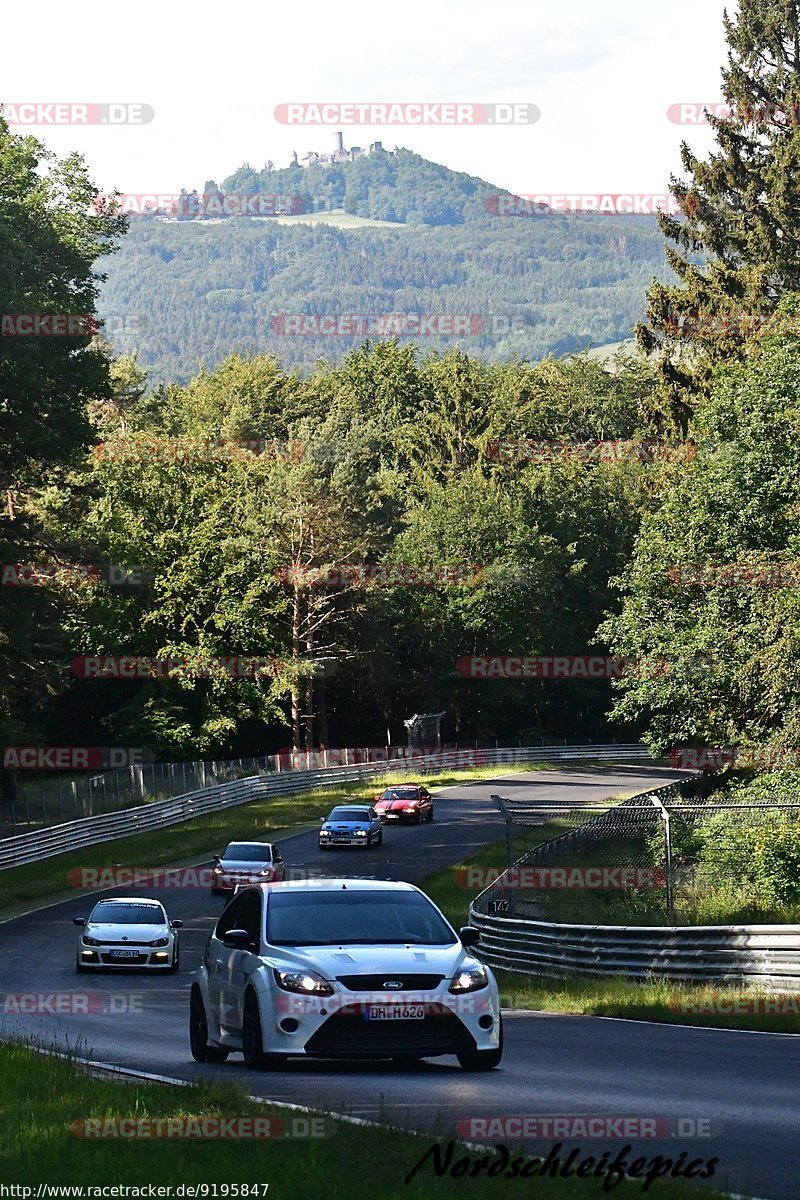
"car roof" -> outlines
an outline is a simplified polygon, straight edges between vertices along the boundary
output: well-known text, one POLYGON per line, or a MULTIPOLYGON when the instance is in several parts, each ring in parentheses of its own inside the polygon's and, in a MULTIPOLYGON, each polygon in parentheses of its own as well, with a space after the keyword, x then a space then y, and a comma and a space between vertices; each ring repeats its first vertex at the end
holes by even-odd
POLYGON ((111 897, 98 899, 97 903, 121 904, 132 904, 143 905, 162 906, 162 902, 154 898, 147 898, 136 896, 129 896, 125 897, 111 897))
POLYGON ((253 841, 244 841, 233 839, 226 847, 235 845, 239 846, 256 847, 272 849, 272 843, 253 841))
POLYGON ((351 891, 390 891, 421 892, 415 885, 401 881, 379 880, 353 877, 343 878, 302 880, 268 883, 258 883, 251 885, 251 890, 274 891, 283 894, 291 890, 325 892, 346 890, 351 891))
POLYGON ((386 786, 385 790, 396 790, 404 788, 418 789, 423 785, 411 782, 405 782, 403 783, 398 783, 386 786))
POLYGON ((335 811, 338 809, 347 808, 368 809, 372 806, 368 803, 362 802, 354 802, 350 803, 344 803, 335 805, 330 811, 335 811))

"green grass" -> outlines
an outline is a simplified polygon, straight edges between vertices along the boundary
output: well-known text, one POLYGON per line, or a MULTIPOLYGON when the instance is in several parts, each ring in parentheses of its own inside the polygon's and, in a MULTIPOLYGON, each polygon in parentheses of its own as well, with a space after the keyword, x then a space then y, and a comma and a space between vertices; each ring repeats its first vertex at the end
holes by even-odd
MULTIPOLYGON (((403 1182, 431 1145, 434 1138, 350 1125, 326 1117, 320 1122, 328 1136, 322 1138, 255 1140, 102 1139, 77 1137, 72 1123, 101 1118, 269 1117, 289 1123, 298 1115, 253 1101, 233 1086, 181 1087, 90 1077, 66 1061, 43 1055, 21 1046, 0 1044, 0 1124, 4 1132, 0 1149, 0 1177, 4 1184, 52 1184, 92 1186, 268 1183, 267 1200, 320 1195, 333 1200, 430 1200, 431 1188, 443 1200, 495 1197, 499 1200, 533 1194, 537 1180, 527 1184, 495 1178, 438 1178, 429 1164, 419 1170, 407 1185, 403 1182)), ((603 1193, 600 1180, 547 1179, 538 1194, 557 1200, 585 1200, 603 1193)), ((686 1200, 699 1194, 684 1183, 656 1181, 646 1194, 665 1200, 686 1200)), ((623 1200, 642 1195, 642 1183, 615 1186, 614 1194, 623 1200)), ((599 1154, 598 1143, 583 1143, 581 1157, 599 1154)), ((607 1143, 601 1148, 616 1153, 623 1143, 607 1143)), ((646 1156, 651 1159, 664 1147, 656 1143, 646 1156)), ((481 1155, 461 1147, 452 1161, 464 1154, 481 1155)))
MULTIPOLYGON (((504 1007, 568 1014, 607 1016, 678 1024, 789 1033, 800 1033, 800 1013, 791 1011, 795 1006, 793 992, 785 1013, 754 1012, 690 1011, 697 1007, 752 1004, 763 1008, 775 1003, 777 997, 758 990, 686 985, 657 980, 642 983, 624 978, 596 978, 574 976, 556 979, 496 969, 504 1007)), ((506 862, 506 844, 503 840, 485 848, 477 855, 427 878, 421 885, 457 928, 467 923, 469 905, 475 894, 459 885, 459 869, 469 866, 504 869, 506 862)), ((564 827, 573 827, 574 821, 559 819, 525 832, 528 836, 524 848, 517 839, 515 853, 519 854, 563 832, 564 827)))
MULTIPOLYGON (((280 834, 296 832, 315 827, 334 804, 353 799, 370 800, 386 786, 401 779, 396 770, 364 782, 323 789, 291 797, 266 798, 243 805, 220 810, 181 824, 52 857, 35 863, 0 871, 0 918, 7 918, 43 904, 74 896, 68 877, 70 871, 83 868, 101 868, 114 866, 148 868, 191 865, 206 860, 232 840, 267 840, 280 834)), ((472 782, 514 772, 538 769, 535 765, 520 764, 509 767, 477 767, 425 776, 427 785, 432 788, 472 782)))

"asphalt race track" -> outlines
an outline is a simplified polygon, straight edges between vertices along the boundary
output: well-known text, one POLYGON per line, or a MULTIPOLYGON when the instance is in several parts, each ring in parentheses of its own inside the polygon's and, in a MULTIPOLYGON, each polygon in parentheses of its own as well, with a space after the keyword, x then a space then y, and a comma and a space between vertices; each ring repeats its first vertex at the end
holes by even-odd
MULTIPOLYGON (((0 990, 5 993, 89 993, 88 1013, 25 1016, 5 1011, 0 1029, 4 1038, 35 1036, 40 1043, 70 1049, 96 1061, 186 1079, 214 1078, 243 1085, 250 1094, 440 1133, 453 1132, 458 1122, 473 1117, 598 1115, 661 1118, 657 1140, 633 1141, 635 1155, 719 1159, 714 1187, 771 1200, 796 1200, 800 1194, 798 1089, 800 1085, 800 1037, 677 1027, 590 1017, 505 1014, 505 1057, 499 1070, 481 1076, 462 1072, 453 1058, 434 1059, 405 1072, 385 1064, 296 1062, 276 1073, 248 1072, 237 1055, 223 1065, 197 1065, 190 1057, 187 1032, 188 996, 194 969, 224 901, 198 889, 147 891, 163 899, 171 918, 183 918, 181 973, 157 978, 135 973, 75 975, 76 915, 87 915, 95 897, 88 894, 0 925, 0 990), (697 1124, 706 1136, 683 1136, 697 1124)), ((314 831, 281 840, 287 866, 312 867, 332 875, 367 875, 416 881, 504 836, 504 826, 489 800, 491 792, 510 794, 518 789, 546 804, 594 801, 674 780, 675 772, 641 766, 581 767, 511 776, 436 792, 434 824, 385 828, 382 847, 319 853, 314 831)), ((612 1147, 607 1139, 566 1143, 596 1157, 612 1147)), ((524 1144, 531 1153, 551 1145, 552 1141, 524 1144)))

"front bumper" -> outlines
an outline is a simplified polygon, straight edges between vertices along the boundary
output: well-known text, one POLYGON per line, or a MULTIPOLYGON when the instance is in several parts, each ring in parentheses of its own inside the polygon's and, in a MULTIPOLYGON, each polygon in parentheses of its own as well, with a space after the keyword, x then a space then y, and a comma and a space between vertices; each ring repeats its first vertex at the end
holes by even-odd
POLYGON ((359 846, 366 847, 368 843, 368 836, 363 836, 357 837, 353 835, 337 835, 330 838, 318 839, 318 844, 320 848, 330 847, 351 846, 359 846))
POLYGON ((263 1045, 274 1053, 316 1058, 359 1059, 409 1055, 429 1057, 495 1049, 499 1041, 500 1015, 499 999, 491 987, 456 997, 445 991, 362 995, 348 991, 337 992, 333 997, 307 997, 290 993, 273 994, 270 1013, 262 1006, 263 1045), (423 1007, 424 1016, 410 1019, 371 1019, 371 1010, 375 1005, 423 1007))
POLYGON ((139 967, 137 968, 162 969, 169 968, 172 964, 174 949, 172 945, 157 948, 147 947, 135 947, 136 953, 122 957, 114 952, 118 947, 102 946, 90 947, 78 946, 78 961, 83 968, 94 968, 98 969, 139 967))

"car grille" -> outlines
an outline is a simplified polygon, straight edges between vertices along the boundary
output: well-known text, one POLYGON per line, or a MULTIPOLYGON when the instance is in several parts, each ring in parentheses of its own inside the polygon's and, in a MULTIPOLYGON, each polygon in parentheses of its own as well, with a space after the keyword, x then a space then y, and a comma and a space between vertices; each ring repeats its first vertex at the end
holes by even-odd
POLYGON ((328 1019, 307 1042, 304 1049, 307 1054, 318 1057, 362 1057, 417 1054, 427 1056, 456 1053, 460 1050, 476 1050, 475 1040, 457 1017, 451 1016, 430 1015, 421 1020, 366 1021, 363 1017, 337 1014, 328 1019))
POLYGON ((140 965, 148 962, 149 958, 148 954, 140 952, 134 958, 133 956, 122 958, 117 958, 105 953, 100 953, 100 958, 101 962, 107 965, 118 965, 122 966, 135 965, 140 965))
POLYGON ((123 948, 131 948, 139 946, 149 946, 151 942, 147 941, 128 940, 96 939, 102 941, 102 946, 117 946, 123 948))
POLYGON ((402 982, 402 989, 388 989, 392 991, 419 991, 434 990, 444 979, 443 975, 394 973, 390 970, 380 974, 346 975, 336 976, 337 981, 351 991, 375 991, 386 992, 385 983, 390 980, 402 982))

